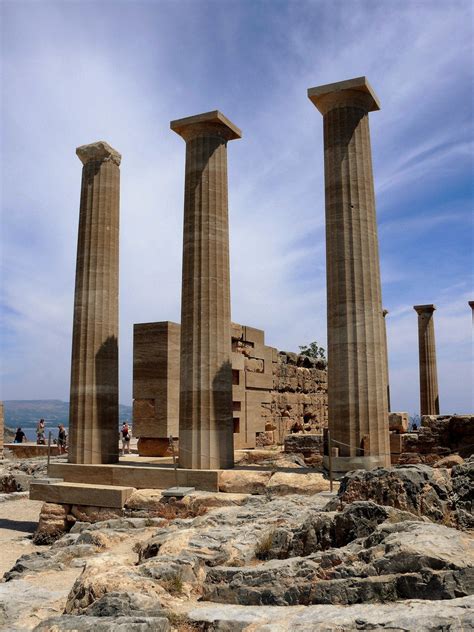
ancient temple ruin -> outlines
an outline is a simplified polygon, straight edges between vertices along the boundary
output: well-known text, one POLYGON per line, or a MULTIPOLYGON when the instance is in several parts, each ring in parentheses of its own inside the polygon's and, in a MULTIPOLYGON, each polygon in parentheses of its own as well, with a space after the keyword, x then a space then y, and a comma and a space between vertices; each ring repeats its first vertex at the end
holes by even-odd
MULTIPOLYGON (((279 351, 265 344, 264 331, 248 326, 232 323, 230 337, 231 342, 233 439, 235 449, 251 448, 282 444, 288 434, 302 431, 321 435, 327 424, 327 377, 325 361, 279 351)), ((133 431, 138 440, 138 454, 145 456, 163 456, 168 453, 170 436, 178 440, 180 351, 181 328, 178 323, 166 322, 135 324, 134 330, 133 377, 133 431)))

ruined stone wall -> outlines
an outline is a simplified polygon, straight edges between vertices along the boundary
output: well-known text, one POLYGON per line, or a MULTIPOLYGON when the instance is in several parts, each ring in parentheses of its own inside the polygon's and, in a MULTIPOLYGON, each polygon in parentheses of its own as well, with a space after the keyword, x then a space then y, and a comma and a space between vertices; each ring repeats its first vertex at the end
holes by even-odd
MULTIPOLYGON (((285 436, 292 432, 320 433, 327 424, 327 379, 325 362, 293 353, 281 352, 265 344, 264 331, 248 326, 232 323, 231 332, 232 350, 234 448, 239 449, 278 444, 283 444, 285 436)), ((135 325, 134 332, 133 434, 139 438, 138 449, 141 455, 157 456, 166 454, 169 436, 178 437, 179 376, 179 363, 180 327, 177 323, 161 322, 135 325)))
POLYGON ((392 446, 392 462, 397 462, 402 464, 413 463, 421 463, 432 464, 445 456, 456 453, 465 459, 474 453, 474 415, 442 415, 436 416, 424 415, 421 419, 421 426, 414 432, 400 434, 398 447, 392 446))
POLYGON ((321 434, 327 425, 327 374, 325 361, 287 352, 279 352, 274 359, 272 368, 273 372, 273 384, 271 394, 271 402, 263 405, 262 413, 265 420, 265 437, 259 437, 258 445, 282 444, 288 434, 300 432, 321 434))

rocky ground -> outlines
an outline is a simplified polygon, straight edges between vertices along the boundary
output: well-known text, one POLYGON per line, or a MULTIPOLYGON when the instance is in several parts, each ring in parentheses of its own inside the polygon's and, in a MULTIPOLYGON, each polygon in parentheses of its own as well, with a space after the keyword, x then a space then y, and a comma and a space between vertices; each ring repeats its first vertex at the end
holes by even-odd
POLYGON ((20 493, 0 505, 0 516, 10 516, 2 531, 2 549, 20 545, 23 554, 3 566, 6 571, 0 587, 0 625, 2 630, 25 630, 172 631, 267 632, 333 630, 474 630, 474 559, 472 510, 474 459, 449 469, 415 465, 348 474, 342 481, 337 496, 322 492, 317 473, 312 474, 311 483, 299 486, 296 479, 285 479, 276 472, 232 472, 223 482, 226 492, 196 492, 182 501, 164 500, 158 490, 139 490, 131 496, 122 515, 106 510, 45 505, 36 541, 54 540, 51 545, 36 546, 30 537, 40 509, 20 493), (59 537, 61 525, 70 530, 59 537))

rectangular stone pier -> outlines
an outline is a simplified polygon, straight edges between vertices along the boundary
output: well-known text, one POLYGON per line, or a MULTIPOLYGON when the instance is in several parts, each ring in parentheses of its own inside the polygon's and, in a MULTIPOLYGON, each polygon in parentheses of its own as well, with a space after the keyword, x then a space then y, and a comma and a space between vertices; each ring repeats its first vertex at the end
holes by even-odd
MULTIPOLYGON (((132 466, 109 464, 98 465, 90 464, 50 463, 48 474, 52 477, 63 478, 66 482, 81 483, 87 482, 93 487, 104 485, 109 486, 119 485, 132 487, 138 489, 165 489, 176 485, 175 472, 173 468, 156 466, 152 467, 142 466, 132 466)), ((218 491, 220 470, 202 470, 178 469, 178 485, 195 488, 204 491, 218 491)))

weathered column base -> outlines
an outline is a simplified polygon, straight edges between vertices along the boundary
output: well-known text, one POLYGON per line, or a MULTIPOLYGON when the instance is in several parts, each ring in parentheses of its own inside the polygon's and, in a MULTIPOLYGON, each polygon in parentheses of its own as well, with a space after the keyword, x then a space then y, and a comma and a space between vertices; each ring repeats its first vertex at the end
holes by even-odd
MULTIPOLYGON (((390 461, 387 462, 387 457, 373 455, 375 456, 364 456, 342 457, 332 457, 332 471, 335 473, 343 473, 359 469, 370 470, 379 467, 390 467, 390 461)), ((329 470, 329 458, 326 454, 323 458, 323 465, 326 470, 329 470)))

